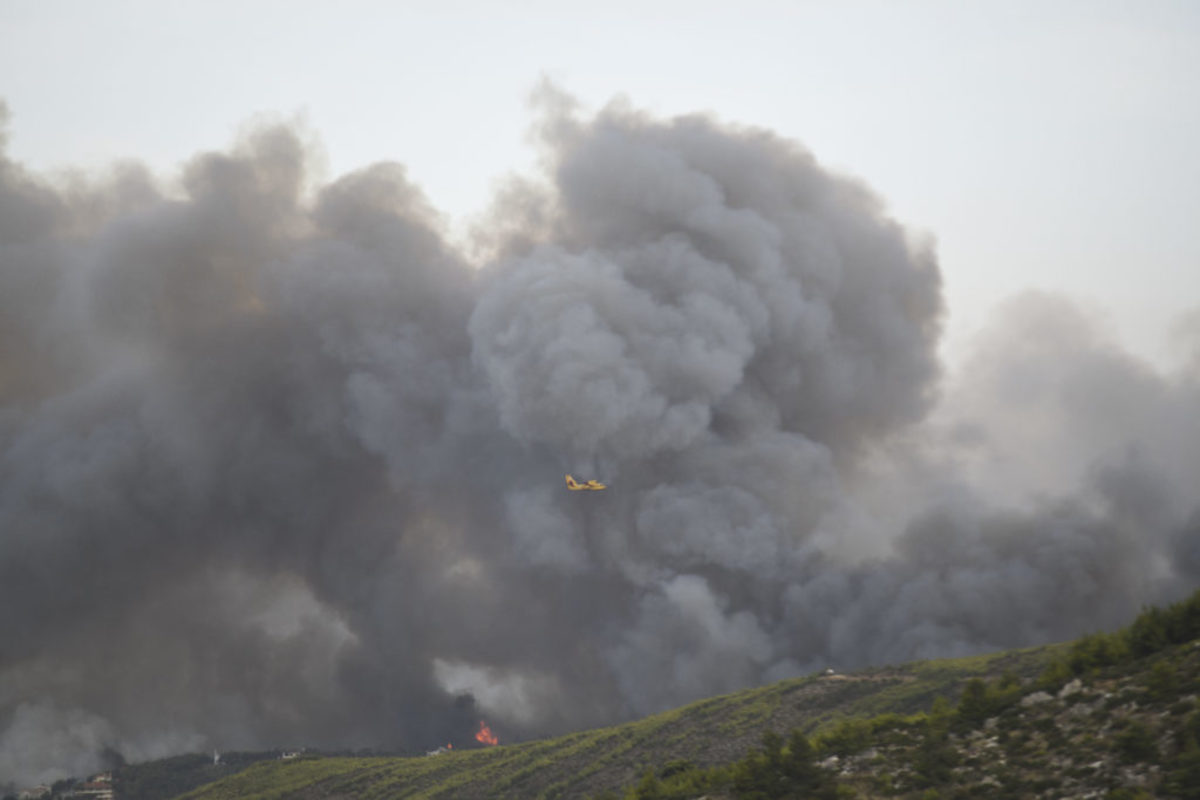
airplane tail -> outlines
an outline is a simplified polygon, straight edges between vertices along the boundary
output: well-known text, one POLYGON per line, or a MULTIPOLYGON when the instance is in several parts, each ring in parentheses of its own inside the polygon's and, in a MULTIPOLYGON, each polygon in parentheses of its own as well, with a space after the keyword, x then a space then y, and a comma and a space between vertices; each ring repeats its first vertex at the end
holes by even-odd
POLYGON ((594 479, 590 479, 583 483, 579 483, 569 474, 565 475, 566 485, 568 489, 573 491, 586 490, 602 490, 607 488, 607 486, 594 479))

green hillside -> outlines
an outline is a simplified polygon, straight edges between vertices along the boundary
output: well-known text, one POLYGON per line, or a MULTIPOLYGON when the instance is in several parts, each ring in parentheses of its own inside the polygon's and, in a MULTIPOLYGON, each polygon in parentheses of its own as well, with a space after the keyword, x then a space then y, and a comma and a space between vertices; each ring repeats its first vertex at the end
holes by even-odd
POLYGON ((1195 708, 1200 677, 1200 598, 1199 594, 1166 610, 1150 609, 1125 631, 1086 637, 1076 642, 971 658, 921 662, 845 675, 811 676, 713 698, 627 724, 539 741, 418 758, 340 758, 309 756, 293 761, 263 761, 183 796, 189 798, 600 798, 790 797, 788 770, 816 770, 828 791, 847 797, 1057 797, 1069 795, 1121 798, 1149 791, 1155 796, 1200 797, 1200 715, 1195 708))
POLYGON ((289 797, 307 787, 304 797, 586 797, 636 781, 645 768, 685 760, 699 766, 724 764, 741 758, 760 744, 763 730, 817 729, 847 717, 867 718, 884 712, 911 713, 928 708, 936 697, 956 694, 967 679, 978 676, 998 676, 1009 670, 1029 677, 1039 674, 1062 647, 1055 646, 974 658, 924 662, 854 674, 800 678, 702 701, 632 723, 540 741, 419 758, 309 758, 296 762, 265 762, 191 794, 194 798, 289 797))

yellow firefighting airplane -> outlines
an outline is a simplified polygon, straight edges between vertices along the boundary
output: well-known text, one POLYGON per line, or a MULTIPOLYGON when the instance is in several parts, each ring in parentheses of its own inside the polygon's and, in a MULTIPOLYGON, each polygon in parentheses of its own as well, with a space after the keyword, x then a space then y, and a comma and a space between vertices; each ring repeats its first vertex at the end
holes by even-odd
POLYGON ((565 476, 567 488, 572 491, 589 490, 597 491, 606 489, 607 486, 594 479, 589 480, 583 483, 577 482, 569 473, 565 476))

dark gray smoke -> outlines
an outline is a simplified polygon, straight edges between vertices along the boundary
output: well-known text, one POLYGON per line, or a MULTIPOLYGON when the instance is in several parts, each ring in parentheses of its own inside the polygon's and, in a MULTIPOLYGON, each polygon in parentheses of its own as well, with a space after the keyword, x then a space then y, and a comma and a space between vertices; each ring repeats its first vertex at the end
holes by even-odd
POLYGON ((904 230, 862 183, 826 171, 797 143, 697 116, 662 121, 617 104, 588 119, 548 90, 538 120, 545 175, 505 188, 478 236, 482 258, 467 257, 399 164, 378 164, 314 189, 304 135, 288 127, 260 127, 228 152, 197 155, 171 185, 131 164, 102 177, 44 178, 0 159, 0 782, 30 783, 97 768, 107 751, 134 761, 186 750, 289 746, 415 748, 468 740, 481 715, 506 739, 629 718, 702 696, 812 670, 1032 644, 1122 623, 1143 603, 1176 597, 1200 578, 1200 356, 1166 376, 1125 354, 1064 299, 1018 298, 938 405, 941 280, 932 243, 904 230), (609 482, 607 492, 566 492, 562 473, 609 482))

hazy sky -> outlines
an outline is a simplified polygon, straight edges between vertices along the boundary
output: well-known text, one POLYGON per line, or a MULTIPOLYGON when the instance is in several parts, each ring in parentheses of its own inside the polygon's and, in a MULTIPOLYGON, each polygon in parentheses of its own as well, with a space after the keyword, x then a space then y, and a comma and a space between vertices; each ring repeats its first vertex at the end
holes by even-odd
POLYGON ((324 144, 330 177, 380 159, 400 160, 437 205, 458 223, 485 206, 498 177, 531 164, 526 96, 544 74, 594 108, 621 94, 659 115, 708 110, 729 121, 770 128, 809 147, 823 164, 857 175, 881 193, 900 220, 937 236, 950 309, 948 353, 1006 296, 1025 287, 1063 290, 1111 320, 1118 335, 1134 350, 1169 364, 1171 319, 1200 303, 1200 102, 1200 5, 1191 2, 809 3, 606 2, 594 3, 185 2, 0 0, 0 93, 12 111, 9 155, 40 171, 134 156, 167 173, 196 150, 222 147, 256 113, 299 114, 324 144))

